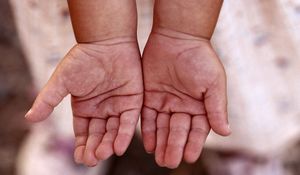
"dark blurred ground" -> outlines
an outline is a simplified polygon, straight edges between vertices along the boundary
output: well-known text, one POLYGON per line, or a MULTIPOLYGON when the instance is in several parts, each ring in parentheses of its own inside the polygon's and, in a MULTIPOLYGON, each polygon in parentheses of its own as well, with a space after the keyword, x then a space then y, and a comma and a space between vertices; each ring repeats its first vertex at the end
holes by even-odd
POLYGON ((13 21, 13 17, 7 0, 1 0, 0 3, 0 65, 0 159, 1 157, 0 166, 0 175, 13 175, 15 171, 14 168, 17 154, 21 143, 28 130, 28 127, 23 119, 24 114, 26 109, 28 109, 31 102, 29 98, 31 82, 28 68, 26 65, 24 56, 20 48, 15 26, 13 21))

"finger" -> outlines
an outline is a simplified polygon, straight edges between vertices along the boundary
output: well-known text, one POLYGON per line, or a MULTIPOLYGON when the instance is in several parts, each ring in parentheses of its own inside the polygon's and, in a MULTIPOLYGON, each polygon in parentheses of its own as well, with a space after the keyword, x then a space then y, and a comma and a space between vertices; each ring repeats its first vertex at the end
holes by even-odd
POLYGON ((148 153, 150 153, 154 152, 156 143, 156 123, 157 113, 155 110, 147 108, 148 107, 143 107, 142 112, 141 121, 141 125, 142 137, 145 149, 148 153))
POLYGON ((98 162, 98 160, 95 153, 97 148, 101 141, 105 132, 106 122, 105 120, 101 119, 94 118, 90 120, 89 127, 89 133, 85 149, 84 156, 84 163, 88 166, 95 166, 98 162))
POLYGON ((116 138, 119 126, 119 118, 115 117, 112 117, 108 119, 106 126, 106 132, 101 142, 96 151, 96 155, 99 161, 100 160, 105 160, 109 158, 110 156, 114 154, 113 143, 114 145, 115 138, 116 138))
POLYGON ((220 79, 220 80, 213 84, 211 88, 209 88, 205 95, 205 106, 209 122, 212 129, 218 134, 225 136, 229 135, 231 132, 228 122, 227 109, 227 105, 226 84, 226 78, 225 77, 221 78, 220 79))
POLYGON ((25 116, 26 119, 30 121, 35 122, 41 121, 47 118, 52 112, 57 105, 62 101, 64 97, 68 95, 68 92, 63 83, 61 79, 60 79, 54 75, 50 79, 46 85, 39 94, 36 99, 31 108, 27 113, 25 116))
POLYGON ((120 156, 124 154, 130 143, 134 134, 135 130, 137 124, 140 111, 141 110, 131 110, 129 111, 123 112, 120 117, 120 124, 117 136, 114 143, 114 151, 116 154, 116 155, 120 156))
POLYGON ((185 149, 184 153, 184 157, 185 161, 189 163, 193 163, 196 162, 200 155, 206 139, 209 133, 210 129, 209 123, 208 122, 206 116, 200 115, 196 116, 195 115, 192 119, 191 128, 188 139, 185 149))
POLYGON ((184 148, 187 140, 190 128, 191 121, 191 117, 189 115, 181 113, 176 113, 171 116, 170 123, 170 132, 168 138, 168 142, 166 150, 164 162, 166 167, 170 168, 174 168, 178 167, 182 159, 183 155, 184 148))
POLYGON ((163 168, 164 164, 164 161, 165 153, 167 145, 168 139, 169 131, 170 115, 165 113, 159 113, 157 119, 157 137, 155 153, 155 159, 158 165, 162 166, 163 168))
POLYGON ((90 120, 91 119, 74 116, 73 121, 73 126, 75 137, 75 145, 74 158, 76 163, 83 163, 83 158, 86 145, 88 135, 88 131, 89 123, 90 120))

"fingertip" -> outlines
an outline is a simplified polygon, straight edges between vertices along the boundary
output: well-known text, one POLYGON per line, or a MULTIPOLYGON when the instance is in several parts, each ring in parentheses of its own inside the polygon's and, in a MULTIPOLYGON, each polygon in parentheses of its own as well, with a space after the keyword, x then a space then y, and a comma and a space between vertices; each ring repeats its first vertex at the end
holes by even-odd
POLYGON ((51 113, 53 112, 54 108, 50 105, 49 105, 42 101, 38 99, 34 102, 34 103, 30 110, 25 114, 25 117, 28 121, 33 122, 39 122, 44 120, 48 118, 51 113))
POLYGON ((32 109, 30 109, 25 115, 25 119, 30 122, 35 122, 35 120, 33 120, 32 116, 31 118, 33 111, 32 113, 32 109))
POLYGON ((173 169, 177 168, 180 164, 182 160, 183 156, 182 153, 178 153, 180 154, 179 156, 177 151, 175 154, 174 150, 170 149, 167 149, 165 155, 163 164, 164 163, 163 165, 168 168, 173 169))
POLYGON ((211 124, 212 129, 215 133, 220 135, 223 136, 229 136, 232 132, 230 127, 229 124, 222 124, 224 125, 216 124, 211 124))
POLYGON ((166 163, 165 162, 164 167, 166 167, 170 169, 175 169, 180 165, 180 161, 179 163, 166 163))
POLYGON ((30 122, 34 122, 32 123, 39 122, 44 120, 49 116, 42 113, 38 113, 36 112, 32 109, 30 109, 25 115, 25 119, 30 122))
POLYGON ((97 162, 91 162, 88 164, 85 165, 89 167, 93 167, 97 166, 97 162))
POLYGON ((228 124, 227 123, 225 127, 226 133, 225 131, 225 136, 227 136, 231 135, 232 131, 230 125, 228 124))
POLYGON ((26 120, 28 118, 29 118, 32 112, 32 109, 30 109, 25 115, 26 120))
POLYGON ((154 154, 154 151, 151 150, 151 151, 146 150, 147 153, 150 154, 154 154))
POLYGON ((155 160, 157 164, 161 167, 165 167, 164 158, 165 157, 159 156, 156 154, 155 156, 155 160))
POLYGON ((198 160, 201 153, 201 152, 198 154, 194 152, 189 151, 185 151, 184 155, 184 159, 186 163, 192 164, 196 162, 198 160))
POLYGON ((97 149, 95 154, 97 159, 100 161, 106 160, 107 156, 103 154, 101 150, 97 149))
POLYGON ((144 147, 146 152, 150 154, 154 153, 156 148, 156 124, 157 112, 154 110, 150 109, 146 107, 143 107, 142 111, 141 122, 141 128, 143 143, 144 147))
POLYGON ((186 158, 184 159, 186 163, 190 164, 194 164, 198 159, 186 158))
POLYGON ((121 156, 125 154, 123 153, 125 153, 128 146, 126 145, 128 144, 124 145, 124 141, 121 141, 123 140, 117 137, 114 144, 114 151, 117 156, 121 156))
POLYGON ((145 150, 148 154, 153 154, 155 151, 156 146, 155 143, 156 141, 154 133, 153 136, 149 136, 149 135, 147 136, 143 136, 143 142, 145 150))
POLYGON ((100 161, 106 160, 111 157, 114 153, 115 152, 111 149, 113 148, 109 148, 102 145, 100 145, 97 149, 95 154, 96 154, 97 159, 100 161))
POLYGON ((74 152, 74 159, 77 164, 82 164, 83 162, 84 148, 84 146, 79 146, 81 147, 76 148, 74 152))
POLYGON ((86 166, 87 165, 89 167, 93 167, 97 165, 98 161, 95 157, 95 155, 93 155, 93 153, 89 151, 86 151, 84 156, 83 160, 86 166))
POLYGON ((115 152, 116 155, 119 156, 123 156, 125 154, 125 150, 121 149, 116 149, 115 152))
POLYGON ((231 129, 228 120, 228 116, 226 111, 224 112, 225 111, 219 112, 215 112, 215 111, 213 112, 208 112, 208 120, 212 130, 217 134, 221 135, 222 136, 229 136, 231 133, 231 129))
POLYGON ((116 138, 113 145, 115 154, 118 156, 122 156, 126 151, 130 144, 133 137, 134 137, 135 131, 139 116, 139 110, 132 110, 124 112, 123 112, 120 117, 120 123, 116 138))

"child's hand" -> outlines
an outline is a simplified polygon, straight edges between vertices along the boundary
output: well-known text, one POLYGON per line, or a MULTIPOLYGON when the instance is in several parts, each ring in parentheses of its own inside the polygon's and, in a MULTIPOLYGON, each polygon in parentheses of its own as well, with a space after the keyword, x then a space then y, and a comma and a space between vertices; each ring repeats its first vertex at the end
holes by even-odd
POLYGON ((122 155, 127 148, 133 136, 142 104, 143 96, 143 88, 142 75, 139 51, 135 40, 122 38, 90 44, 78 44, 69 52, 58 66, 51 78, 36 99, 31 109, 25 117, 31 121, 40 121, 46 119, 66 95, 72 94, 72 106, 74 118, 74 130, 76 138, 75 160, 79 163, 83 163, 89 166, 93 166, 97 164, 98 160, 105 160, 113 154, 122 155))
POLYGON ((176 168, 183 158, 188 162, 195 162, 198 158, 211 127, 217 133, 223 135, 227 135, 231 133, 227 123, 226 98, 226 78, 224 70, 220 61, 208 40, 202 40, 195 37, 190 37, 183 39, 186 36, 183 34, 181 39, 176 38, 176 34, 173 36, 153 32, 144 51, 143 62, 144 79, 145 91, 144 104, 142 112, 142 131, 145 148, 148 152, 155 152, 155 157, 158 164, 169 168, 176 168))

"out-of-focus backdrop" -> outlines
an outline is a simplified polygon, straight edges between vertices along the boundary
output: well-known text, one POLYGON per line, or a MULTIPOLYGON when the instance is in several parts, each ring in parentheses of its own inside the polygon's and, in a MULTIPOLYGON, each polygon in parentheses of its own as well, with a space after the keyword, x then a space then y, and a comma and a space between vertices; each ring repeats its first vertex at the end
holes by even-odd
MULTIPOLYGON (((155 163, 152 155, 146 155, 138 133, 124 157, 113 157, 94 168, 88 168, 74 164, 72 154, 74 141, 72 132, 70 107, 68 98, 56 109, 51 118, 41 124, 31 125, 26 123, 23 117, 40 88, 44 85, 59 61, 75 43, 66 1, 58 0, 0 0, 0 152, 0 175, 140 175, 273 175, 300 175, 300 16, 300 0, 247 0, 239 1, 229 0, 225 1, 218 24, 212 41, 226 69, 228 78, 229 112, 233 133, 230 137, 224 138, 211 134, 201 157, 197 163, 190 165, 183 163, 176 170, 170 170, 158 167, 155 163)), ((151 28, 153 0, 137 0, 139 17, 138 30, 139 43, 142 51, 151 28)))

